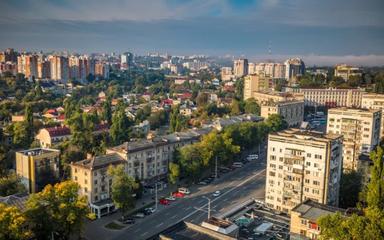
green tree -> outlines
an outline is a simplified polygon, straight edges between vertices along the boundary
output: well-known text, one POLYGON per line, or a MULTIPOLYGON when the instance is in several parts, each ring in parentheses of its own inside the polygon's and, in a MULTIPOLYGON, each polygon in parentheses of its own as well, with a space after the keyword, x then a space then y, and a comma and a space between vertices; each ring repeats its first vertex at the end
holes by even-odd
POLYGON ((245 113, 256 114, 256 115, 260 115, 260 107, 259 105, 254 98, 250 98, 250 99, 245 100, 245 104, 244 109, 245 113))
POLYGON ((160 110, 160 111, 152 113, 148 119, 148 120, 150 124, 151 129, 154 130, 158 128, 163 125, 165 125, 168 121, 167 117, 167 113, 163 110, 160 110))
POLYGON ((108 100, 106 100, 103 104, 103 110, 102 117, 105 122, 106 120, 109 125, 112 123, 112 115, 111 102, 109 98, 108 100))
POLYGON ((130 128, 133 124, 127 116, 123 107, 119 109, 117 109, 113 115, 112 120, 112 124, 110 130, 110 136, 113 144, 117 145, 129 140, 130 136, 130 128))
POLYGON ((379 146, 376 150, 371 152, 370 157, 373 162, 373 166, 371 168, 371 176, 370 181, 367 186, 366 195, 366 202, 370 208, 376 208, 381 211, 384 211, 384 162, 383 158, 384 152, 383 148, 379 146))
POLYGON ((112 166, 108 169, 108 173, 112 178, 111 197, 114 203, 117 208, 121 209, 123 216, 127 213, 128 210, 132 209, 135 205, 135 201, 133 197, 134 191, 138 186, 134 179, 124 172, 124 165, 120 165, 112 168, 112 166))
POLYGON ((343 172, 340 183, 339 204, 340 207, 345 208, 355 207, 358 202, 359 198, 359 194, 362 189, 362 178, 360 174, 356 171, 351 171, 347 172, 343 172))
POLYGON ((25 217, 16 207, 12 206, 8 206, 0 202, 0 240, 16 240, 31 239, 32 235, 31 231, 27 230, 27 222, 25 217))
POLYGON ((281 115, 277 114, 271 114, 266 121, 266 124, 269 128, 273 132, 279 131, 287 128, 288 127, 287 123, 283 118, 281 115))
POLYGON ((235 97, 239 100, 243 100, 244 94, 244 78, 240 78, 236 80, 235 85, 235 97))
POLYGON ((232 99, 231 108, 231 115, 239 115, 241 112, 239 101, 235 99, 232 99))
POLYGON ((180 109, 178 104, 177 106, 173 107, 170 116, 170 128, 171 132, 179 132, 184 129, 187 128, 187 118, 180 114, 180 109))
POLYGON ((196 102, 198 107, 204 107, 208 102, 208 94, 206 93, 201 92, 197 95, 196 100, 196 102))
POLYGON ((170 183, 175 184, 178 180, 180 176, 180 166, 176 163, 170 162, 169 165, 169 174, 168 176, 170 183))
POLYGON ((28 126, 25 121, 21 122, 17 122, 14 124, 13 125, 13 144, 18 147, 26 148, 30 148, 29 147, 31 143, 30 135, 28 126))
POLYGON ((20 178, 15 174, 10 174, 0 178, 0 196, 7 196, 18 193, 22 193, 26 192, 26 190, 24 186, 21 182, 20 178))
POLYGON ((81 197, 78 195, 79 187, 77 183, 70 181, 64 181, 53 186, 48 184, 41 192, 31 195, 26 204, 26 215, 35 239, 51 239, 51 235, 56 239, 61 239, 66 240, 73 236, 79 237, 83 226, 85 216, 88 212, 87 200, 85 196, 81 197))

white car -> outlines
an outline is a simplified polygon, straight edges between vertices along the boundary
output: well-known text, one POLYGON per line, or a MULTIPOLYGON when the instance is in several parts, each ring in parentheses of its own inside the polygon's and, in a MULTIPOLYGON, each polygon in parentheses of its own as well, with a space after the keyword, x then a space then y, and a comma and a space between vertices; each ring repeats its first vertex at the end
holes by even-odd
POLYGON ((177 199, 175 197, 171 196, 164 198, 169 201, 174 201, 177 199))
POLYGON ((178 192, 180 192, 187 195, 191 193, 190 192, 189 189, 185 188, 180 188, 179 187, 178 192))
POLYGON ((220 196, 221 192, 219 191, 215 191, 212 195, 213 197, 217 197, 220 196))

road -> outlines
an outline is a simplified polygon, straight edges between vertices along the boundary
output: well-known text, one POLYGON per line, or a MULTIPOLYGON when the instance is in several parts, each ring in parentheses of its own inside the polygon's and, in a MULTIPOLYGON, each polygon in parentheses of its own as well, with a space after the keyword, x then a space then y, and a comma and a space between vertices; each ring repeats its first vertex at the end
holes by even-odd
POLYGON ((228 211, 235 206, 252 198, 260 199, 264 199, 265 191, 265 154, 258 160, 247 164, 242 168, 224 175, 221 178, 206 186, 197 186, 189 188, 192 193, 185 198, 173 202, 168 206, 160 206, 158 211, 151 215, 139 220, 133 225, 121 230, 95 229, 92 231, 86 231, 86 239, 109 239, 118 240, 122 239, 137 240, 146 239, 162 231, 178 222, 183 220, 198 224, 207 218, 207 213, 208 201, 205 197, 211 198, 211 215, 218 215, 228 211), (217 190, 221 191, 221 195, 215 198, 211 194, 217 190))

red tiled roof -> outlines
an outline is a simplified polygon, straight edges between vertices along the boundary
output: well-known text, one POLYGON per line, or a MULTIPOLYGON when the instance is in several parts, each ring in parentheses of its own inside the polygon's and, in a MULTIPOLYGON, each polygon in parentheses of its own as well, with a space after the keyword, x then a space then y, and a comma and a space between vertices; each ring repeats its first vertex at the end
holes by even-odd
POLYGON ((49 133, 50 136, 53 137, 69 135, 71 134, 69 128, 65 126, 59 126, 55 127, 47 128, 46 129, 49 133))
POLYGON ((56 109, 50 109, 45 112, 47 115, 48 113, 51 114, 56 114, 57 113, 56 109))
POLYGON ((108 123, 103 123, 96 125, 95 130, 95 131, 108 130, 109 128, 108 123))

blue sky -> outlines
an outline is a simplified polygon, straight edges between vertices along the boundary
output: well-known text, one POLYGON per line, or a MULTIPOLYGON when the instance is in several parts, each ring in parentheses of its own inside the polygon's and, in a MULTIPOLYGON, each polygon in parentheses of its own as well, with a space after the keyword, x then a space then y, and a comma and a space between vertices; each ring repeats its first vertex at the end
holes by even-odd
POLYGON ((347 62, 366 65, 384 65, 384 0, 378 0, 107 0, 0 0, 0 48, 13 47, 20 50, 64 50, 82 52, 119 52, 129 50, 137 53, 156 52, 168 52, 172 54, 200 54, 245 56, 254 59, 278 59, 290 56, 301 56, 311 64, 322 64, 340 62, 347 62), (272 56, 268 55, 269 42, 272 50, 272 56))

